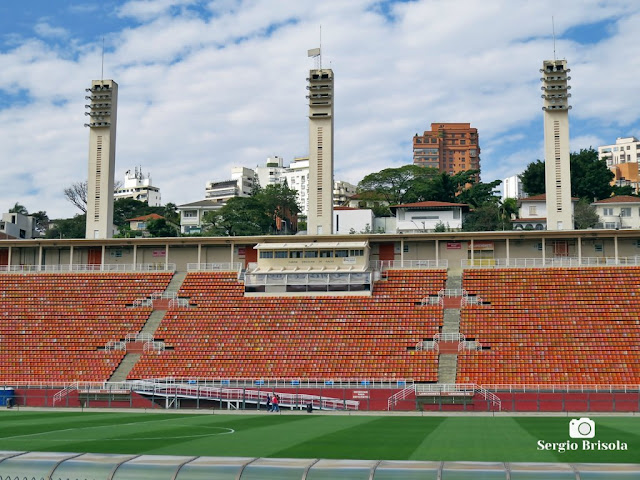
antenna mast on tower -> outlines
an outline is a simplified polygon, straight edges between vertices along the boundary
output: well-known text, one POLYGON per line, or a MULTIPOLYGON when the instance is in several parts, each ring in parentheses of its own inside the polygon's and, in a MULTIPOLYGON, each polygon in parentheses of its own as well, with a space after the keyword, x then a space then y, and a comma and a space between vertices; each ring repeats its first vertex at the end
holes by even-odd
POLYGON ((553 45, 553 56, 555 62, 556 60, 556 42, 555 33, 554 18, 552 15, 552 27, 553 45))

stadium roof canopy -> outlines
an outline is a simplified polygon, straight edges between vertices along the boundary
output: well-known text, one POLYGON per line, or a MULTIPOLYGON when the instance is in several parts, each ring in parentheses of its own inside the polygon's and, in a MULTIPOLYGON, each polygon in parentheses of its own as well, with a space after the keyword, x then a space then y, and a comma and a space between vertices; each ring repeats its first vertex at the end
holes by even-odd
POLYGON ((349 249, 364 248, 368 247, 368 242, 364 241, 358 242, 310 242, 288 243, 263 243, 257 244, 254 248, 258 250, 263 249, 267 249, 271 250, 276 249, 323 249, 344 248, 349 249))

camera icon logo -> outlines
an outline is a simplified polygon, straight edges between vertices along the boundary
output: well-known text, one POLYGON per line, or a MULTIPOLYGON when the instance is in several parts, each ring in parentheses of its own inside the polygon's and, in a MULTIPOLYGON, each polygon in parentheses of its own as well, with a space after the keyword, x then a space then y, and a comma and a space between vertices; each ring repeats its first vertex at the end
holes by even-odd
POLYGON ((569 426, 569 433, 570 437, 576 439, 589 438, 593 438, 595 435, 595 422, 590 419, 586 417, 576 419, 571 419, 569 426))

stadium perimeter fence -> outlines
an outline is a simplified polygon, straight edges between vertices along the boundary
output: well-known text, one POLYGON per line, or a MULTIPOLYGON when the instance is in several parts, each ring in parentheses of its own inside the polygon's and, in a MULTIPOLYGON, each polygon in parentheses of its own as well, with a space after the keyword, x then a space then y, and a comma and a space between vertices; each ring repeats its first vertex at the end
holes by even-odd
POLYGON ((640 386, 552 385, 493 385, 485 387, 501 401, 499 405, 482 396, 474 389, 461 389, 455 394, 448 393, 423 395, 415 392, 413 382, 334 382, 330 381, 296 382, 278 380, 262 381, 213 381, 199 382, 191 380, 184 383, 172 379, 152 382, 46 384, 8 384, 0 389, 12 392, 11 396, 3 396, 3 406, 13 407, 102 408, 191 409, 258 410, 267 408, 267 397, 278 394, 281 408, 287 410, 312 408, 316 410, 390 411, 532 412, 640 412, 640 386))

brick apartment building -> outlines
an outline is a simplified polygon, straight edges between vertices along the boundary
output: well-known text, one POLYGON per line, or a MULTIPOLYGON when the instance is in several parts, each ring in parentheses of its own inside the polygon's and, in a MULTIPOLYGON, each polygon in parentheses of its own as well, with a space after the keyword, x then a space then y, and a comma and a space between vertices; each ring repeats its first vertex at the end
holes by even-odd
POLYGON ((480 170, 480 151, 477 128, 471 128, 470 123, 431 123, 431 131, 425 131, 423 135, 416 134, 413 139, 413 163, 420 166, 436 168, 443 172, 454 174, 460 171, 475 169, 480 170))

